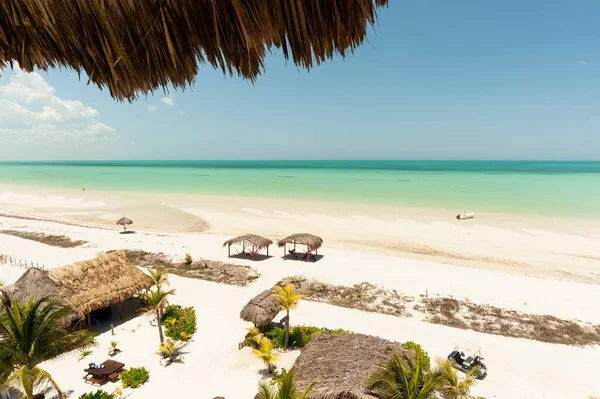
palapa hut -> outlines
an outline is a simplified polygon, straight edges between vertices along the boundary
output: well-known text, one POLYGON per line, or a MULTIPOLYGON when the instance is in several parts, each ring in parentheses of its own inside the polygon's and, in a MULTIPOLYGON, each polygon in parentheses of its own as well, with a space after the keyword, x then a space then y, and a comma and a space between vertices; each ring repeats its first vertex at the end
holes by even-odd
POLYGON ((258 327, 265 326, 272 322, 279 312, 279 305, 276 299, 272 296, 275 292, 271 290, 266 290, 249 301, 240 313, 240 318, 246 321, 251 322, 258 327))
POLYGON ((149 288, 153 285, 151 278, 130 263, 124 251, 120 250, 96 258, 49 270, 30 269, 13 285, 4 288, 5 296, 13 295, 22 300, 32 297, 38 298, 44 296, 59 300, 66 305, 70 306, 74 313, 72 319, 79 319, 90 326, 90 312, 105 308, 113 304, 117 304, 122 319, 122 309, 121 305, 123 301, 149 288))
POLYGON ((316 256, 318 253, 318 249, 322 246, 323 242, 322 238, 315 235, 310 234, 306 233, 298 233, 289 236, 283 239, 278 242, 278 246, 284 248, 284 258, 288 255, 287 245, 293 245, 293 249, 289 252, 295 254, 296 248, 297 245, 301 245, 306 246, 307 250, 304 256, 307 262, 310 261, 311 255, 314 252, 316 256))
POLYGON ((101 89, 107 88, 114 99, 131 101, 141 94, 146 95, 156 89, 169 87, 184 88, 193 83, 200 64, 208 63, 226 74, 239 75, 253 82, 263 70, 266 56, 275 48, 281 49, 286 60, 291 58, 297 66, 309 69, 339 54, 344 57, 364 42, 369 26, 376 21, 376 7, 387 5, 388 0, 338 0, 334 1, 306 0, 291 2, 275 0, 218 0, 152 0, 142 1, 120 0, 103 1, 73 0, 69 1, 49 0, 38 1, 4 0, 0 2, 0 69, 17 62, 25 71, 54 68, 72 68, 101 89))
POLYGON ((377 398, 366 391, 366 379, 380 367, 385 366, 391 357, 393 347, 399 355, 402 351, 412 353, 409 349, 404 348, 399 344, 377 337, 360 334, 323 334, 315 336, 307 346, 303 349, 294 366, 297 387, 302 391, 312 384, 316 383, 310 395, 311 399, 372 399, 377 398))
POLYGON ((255 256, 259 253, 261 249, 266 248, 266 252, 267 258, 269 255, 269 246, 274 242, 271 240, 257 235, 252 234, 248 234, 233 238, 224 242, 223 247, 228 247, 228 257, 231 257, 231 245, 242 245, 242 250, 245 255, 246 246, 252 248, 249 254, 253 261, 255 260, 255 256))
POLYGON ((122 225, 124 229, 124 231, 127 231, 127 227, 125 226, 133 224, 133 222, 132 220, 125 217, 123 217, 117 221, 116 224, 118 225, 122 225))

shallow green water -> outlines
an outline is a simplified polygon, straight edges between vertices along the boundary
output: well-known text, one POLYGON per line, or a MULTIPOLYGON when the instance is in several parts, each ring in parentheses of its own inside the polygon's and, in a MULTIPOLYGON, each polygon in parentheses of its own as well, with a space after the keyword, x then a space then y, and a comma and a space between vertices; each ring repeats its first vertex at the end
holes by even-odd
POLYGON ((535 214, 553 216, 583 216, 600 218, 600 162, 511 162, 489 161, 108 161, 98 162, 0 162, 0 183, 44 187, 85 188, 91 190, 136 191, 211 194, 325 200, 406 206, 444 208, 535 214))

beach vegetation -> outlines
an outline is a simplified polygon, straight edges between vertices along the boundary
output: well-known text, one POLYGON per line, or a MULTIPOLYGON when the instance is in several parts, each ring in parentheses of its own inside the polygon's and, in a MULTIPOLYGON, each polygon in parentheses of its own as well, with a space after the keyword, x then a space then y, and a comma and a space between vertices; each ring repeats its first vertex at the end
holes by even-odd
POLYGON ((196 315, 194 307, 183 307, 179 305, 168 305, 165 309, 162 319, 162 324, 166 330, 165 335, 174 341, 189 341, 197 329, 196 315))
POLYGON ((426 370, 430 370, 431 368, 431 362, 430 358, 428 354, 422 347, 420 344, 410 341, 408 341, 404 343, 403 342, 402 346, 415 352, 419 352, 421 357, 422 357, 423 363, 426 370))
POLYGON ((293 369, 287 372, 284 369, 281 375, 273 381, 269 382, 261 381, 259 384, 259 388, 257 396, 258 399, 308 399, 310 393, 315 383, 311 384, 305 391, 299 392, 296 386, 294 373, 293 369))
POLYGON ((123 371, 118 375, 121 381, 124 388, 136 388, 140 386, 144 383, 149 379, 149 373, 147 369, 143 367, 133 367, 123 371))
POLYGON ((169 285, 169 281, 168 270, 161 267, 158 267, 154 269, 147 269, 153 282, 156 287, 161 287, 164 285, 169 285))
POLYGON ((118 342, 116 341, 111 341, 108 350, 108 352, 110 356, 113 356, 120 352, 120 349, 118 349, 118 342))
MULTIPOLYGON (((305 346, 318 334, 347 334, 352 332, 341 329, 332 330, 310 326, 295 326, 290 329, 289 336, 289 346, 295 348, 301 348, 305 346)), ((285 341, 286 329, 277 326, 269 325, 264 327, 261 327, 259 331, 272 341, 275 347, 286 350, 285 341)), ((250 338, 251 334, 247 334, 247 339, 250 338)))
POLYGON ((258 348, 262 339, 264 335, 258 327, 247 328, 248 333, 246 337, 246 345, 248 345, 255 348, 258 348))
POLYGON ((65 398, 64 394, 48 372, 42 369, 39 365, 44 362, 60 358, 73 351, 82 350, 95 344, 93 333, 87 330, 69 331, 64 328, 65 321, 71 314, 71 309, 45 297, 38 299, 30 299, 24 302, 11 298, 3 301, 4 311, 0 317, 0 358, 3 365, 2 368, 7 375, 5 383, 22 391, 27 398, 32 398, 36 392, 44 389, 49 386, 55 389, 61 399, 65 398))
POLYGON ((367 389, 379 398, 384 399, 402 398, 411 399, 432 399, 436 397, 437 392, 443 388, 445 380, 444 377, 444 372, 440 367, 433 370, 427 370, 425 361, 421 352, 414 352, 414 356, 407 353, 398 354, 396 351, 392 351, 392 356, 386 367, 378 369, 369 376, 367 380, 367 389))
POLYGON ((177 362, 179 354, 179 350, 184 346, 177 342, 167 339, 159 348, 159 352, 164 356, 162 357, 168 358, 170 362, 177 362))
POLYGON ((275 351, 273 343, 268 337, 262 337, 261 341, 258 349, 254 349, 253 352, 258 359, 262 360, 267 367, 269 374, 273 373, 274 367, 274 362, 278 360, 279 354, 275 351))
POLYGON ((80 361, 89 356, 93 353, 91 350, 85 349, 79 349, 78 352, 78 358, 77 356, 78 361, 80 361))
POLYGON ((279 310, 285 310, 286 314, 285 323, 285 328, 284 349, 288 349, 290 326, 290 310, 294 309, 302 298, 304 298, 304 295, 295 293, 294 288, 292 284, 289 284, 284 287, 279 286, 275 286, 274 289, 276 293, 272 295, 277 301, 279 306, 279 310))
POLYGON ((476 376, 478 372, 478 368, 474 368, 465 373, 464 378, 459 378, 458 374, 453 366, 453 361, 448 359, 437 359, 438 366, 443 370, 444 382, 442 389, 443 394, 450 399, 471 399, 470 390, 477 382, 476 376))
POLYGON ((103 390, 98 390, 95 392, 86 393, 82 395, 77 399, 114 399, 114 395, 107 392, 103 390))
POLYGON ((86 241, 78 240, 74 240, 64 235, 46 235, 45 233, 37 232, 33 232, 10 230, 0 230, 1 234, 11 235, 25 239, 42 243, 47 245, 64 248, 72 248, 80 246, 87 243, 86 241))
POLYGON ((192 256, 188 253, 186 253, 185 256, 184 260, 184 264, 187 266, 191 266, 193 262, 193 260, 192 256))
POLYGON ((158 287, 154 290, 150 290, 142 294, 146 301, 146 305, 148 309, 154 310, 156 314, 156 324, 158 329, 159 335, 159 342, 161 345, 164 341, 164 337, 162 325, 161 321, 162 311, 163 306, 168 299, 168 297, 175 294, 175 290, 173 289, 167 291, 162 289, 162 287, 158 287))

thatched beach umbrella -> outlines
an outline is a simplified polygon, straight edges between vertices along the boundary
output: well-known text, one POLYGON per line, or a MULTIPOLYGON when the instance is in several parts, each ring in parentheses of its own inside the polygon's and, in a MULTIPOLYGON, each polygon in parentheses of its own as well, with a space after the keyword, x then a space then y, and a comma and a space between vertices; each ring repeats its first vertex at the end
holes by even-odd
POLYGON ((108 88, 114 99, 131 101, 139 95, 170 86, 183 88, 193 83, 200 64, 207 63, 229 75, 236 74, 253 81, 263 71, 266 55, 275 48, 280 49, 286 59, 291 58, 296 65, 307 69, 339 54, 344 57, 364 41, 369 25, 376 21, 376 7, 387 5, 388 0, 307 0, 291 1, 269 0, 150 0, 142 1, 120 0, 103 1, 75 0, 2 0, 0 4, 0 69, 17 61, 25 71, 64 67, 82 72, 101 89, 108 88))
POLYGON ((283 239, 278 242, 278 247, 284 247, 284 257, 286 256, 287 244, 293 245, 293 250, 295 251, 297 245, 303 245, 307 247, 307 252, 306 257, 307 263, 310 259, 312 252, 318 253, 318 249, 322 246, 323 242, 322 238, 318 236, 306 233, 298 233, 289 236, 283 239))
POLYGON ((116 222, 117 225, 121 225, 124 227, 124 231, 127 231, 126 225, 130 225, 133 224, 133 221, 125 217, 123 217, 116 222))
POLYGON ((321 334, 315 336, 307 346, 303 349, 294 366, 297 387, 299 391, 303 391, 317 381, 310 395, 311 399, 329 399, 333 398, 358 399, 376 399, 366 389, 366 378, 379 368, 385 366, 392 356, 392 347, 398 354, 405 353, 412 353, 412 350, 404 348, 399 344, 377 337, 360 334, 321 334))
POLYGON ((231 245, 241 244, 245 253, 245 247, 252 247, 251 257, 253 261, 256 255, 261 249, 266 248, 266 255, 269 256, 269 247, 273 242, 272 240, 253 234, 248 234, 233 238, 224 242, 223 247, 228 247, 228 257, 231 257, 231 245))
POLYGON ((251 322, 256 326, 259 327, 267 325, 276 317, 279 312, 279 305, 276 299, 271 295, 275 293, 273 290, 266 290, 261 293, 249 301, 247 305, 244 307, 240 313, 240 318, 246 321, 251 322))

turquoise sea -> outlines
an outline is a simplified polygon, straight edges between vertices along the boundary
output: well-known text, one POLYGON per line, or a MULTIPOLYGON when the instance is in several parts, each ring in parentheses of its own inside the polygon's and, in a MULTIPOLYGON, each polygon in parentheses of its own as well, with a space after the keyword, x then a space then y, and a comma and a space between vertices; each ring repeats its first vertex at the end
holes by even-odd
POLYGON ((43 187, 84 188, 92 190, 166 192, 326 200, 417 207, 450 208, 459 211, 465 210, 522 213, 556 216, 600 218, 600 162, 446 161, 73 161, 69 162, 0 162, 0 183, 43 187))

